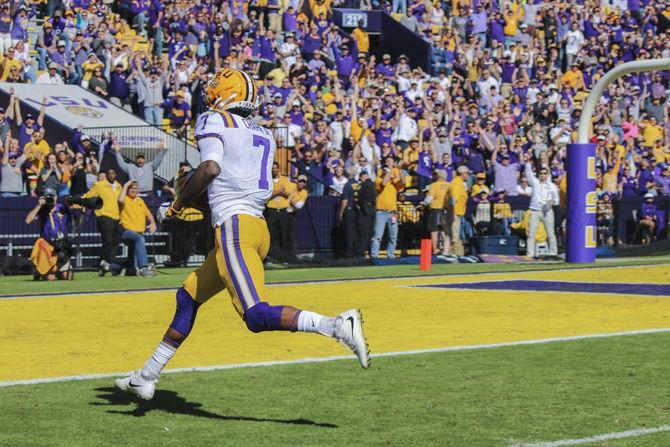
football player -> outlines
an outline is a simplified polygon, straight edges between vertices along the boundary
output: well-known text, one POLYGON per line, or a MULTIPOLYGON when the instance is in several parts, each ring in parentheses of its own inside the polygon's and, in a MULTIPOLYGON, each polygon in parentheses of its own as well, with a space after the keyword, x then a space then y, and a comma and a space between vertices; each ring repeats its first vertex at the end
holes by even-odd
POLYGON ((172 204, 167 204, 159 209, 159 219, 169 220, 183 208, 202 201, 203 194, 207 194, 216 236, 215 246, 202 265, 188 276, 176 294, 176 313, 162 340, 141 370, 134 372, 128 377, 116 380, 117 387, 147 400, 152 398, 160 373, 192 330, 199 307, 212 297, 224 289, 228 290, 234 307, 252 332, 274 331, 311 332, 334 338, 353 351, 364 369, 370 366, 369 350, 363 333, 361 312, 356 309, 350 309, 335 317, 324 316, 317 313, 288 306, 272 305, 265 301, 266 297, 263 261, 269 249, 270 239, 266 223, 262 216, 265 205, 272 193, 272 179, 271 172, 276 145, 271 132, 247 119, 258 106, 256 85, 251 76, 241 70, 225 68, 216 73, 206 88, 206 101, 210 109, 198 117, 195 129, 196 138, 201 157, 200 165, 185 183, 172 204))

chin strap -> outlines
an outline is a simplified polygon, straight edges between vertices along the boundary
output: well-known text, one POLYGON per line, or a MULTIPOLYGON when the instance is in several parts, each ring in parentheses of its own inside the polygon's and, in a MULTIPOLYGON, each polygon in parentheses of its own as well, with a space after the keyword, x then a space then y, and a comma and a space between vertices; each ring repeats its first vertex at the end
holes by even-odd
POLYGON ((215 110, 227 110, 237 108, 246 109, 252 111, 258 109, 262 103, 262 99, 259 97, 255 103, 247 101, 234 101, 234 100, 238 93, 233 93, 225 99, 220 99, 216 101, 212 104, 211 108, 215 110))

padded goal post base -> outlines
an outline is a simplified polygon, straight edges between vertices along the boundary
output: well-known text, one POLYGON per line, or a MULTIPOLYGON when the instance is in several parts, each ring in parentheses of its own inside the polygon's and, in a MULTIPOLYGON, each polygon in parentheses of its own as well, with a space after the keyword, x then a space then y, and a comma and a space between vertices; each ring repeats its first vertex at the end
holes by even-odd
POLYGON ((596 225, 597 202, 596 185, 596 144, 568 144, 567 149, 567 164, 566 168, 567 178, 567 235, 566 262, 573 263, 595 263, 597 242, 596 225))

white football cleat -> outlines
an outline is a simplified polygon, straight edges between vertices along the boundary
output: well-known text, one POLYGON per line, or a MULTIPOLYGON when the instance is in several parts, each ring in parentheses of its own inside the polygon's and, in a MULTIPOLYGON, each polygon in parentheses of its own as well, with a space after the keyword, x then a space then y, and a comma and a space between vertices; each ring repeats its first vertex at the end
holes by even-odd
POLYGON ((341 324, 334 334, 334 338, 342 344, 352 350, 358 358, 362 368, 369 368, 371 361, 369 353, 369 348, 363 333, 363 319, 360 310, 356 309, 350 309, 340 314, 337 318, 341 320, 341 324))
POLYGON ((123 391, 127 391, 145 400, 149 400, 153 397, 157 380, 147 380, 141 377, 139 371, 134 371, 127 377, 115 380, 116 387, 123 391))

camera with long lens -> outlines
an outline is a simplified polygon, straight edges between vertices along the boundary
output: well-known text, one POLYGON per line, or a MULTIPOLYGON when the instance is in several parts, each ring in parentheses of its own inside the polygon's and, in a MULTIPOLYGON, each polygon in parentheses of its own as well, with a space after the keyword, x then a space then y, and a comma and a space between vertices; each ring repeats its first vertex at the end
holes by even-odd
POLYGON ((69 207, 73 205, 77 205, 88 209, 97 210, 103 207, 103 200, 99 197, 84 198, 81 196, 68 196, 63 199, 64 204, 69 207))
POLYGON ((55 200, 54 196, 48 195, 49 196, 45 196, 45 202, 44 207, 51 209, 53 208, 55 204, 55 200))
POLYGON ((52 188, 45 188, 42 192, 42 198, 43 196, 45 202, 42 206, 42 208, 47 209, 45 210, 50 211, 54 208, 55 204, 55 201, 56 191, 52 188))

